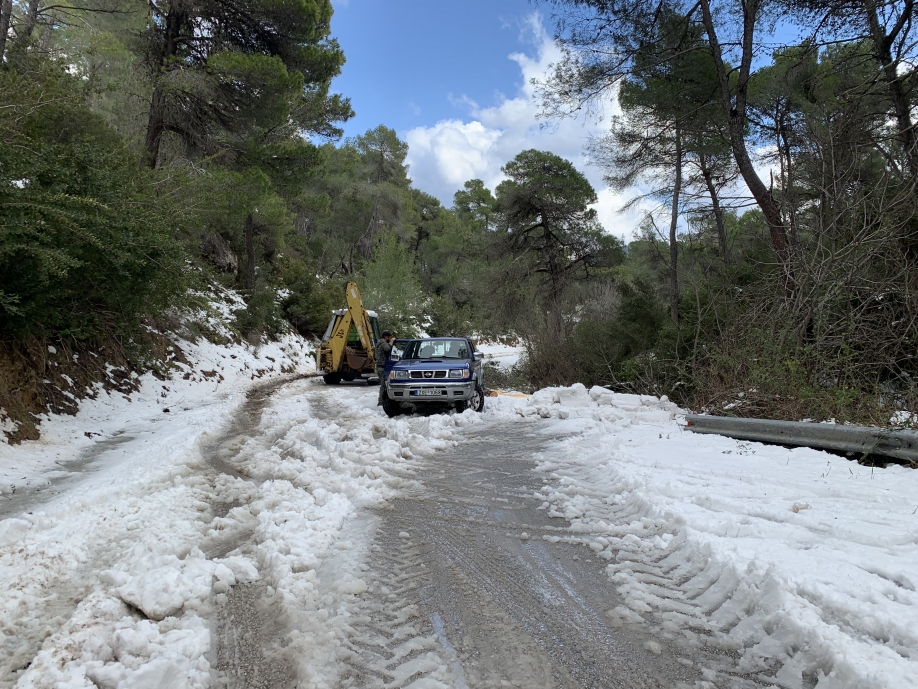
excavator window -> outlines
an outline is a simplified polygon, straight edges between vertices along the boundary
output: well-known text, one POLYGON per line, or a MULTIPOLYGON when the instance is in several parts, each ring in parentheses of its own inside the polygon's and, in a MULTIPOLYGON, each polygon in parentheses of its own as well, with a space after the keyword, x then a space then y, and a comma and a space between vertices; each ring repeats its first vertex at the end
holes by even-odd
POLYGON ((347 341, 347 345, 353 347, 360 346, 360 339, 356 329, 354 325, 352 324, 348 334, 347 341))
POLYGON ((332 335, 339 316, 333 315, 325 332, 322 338, 322 342, 328 342, 331 338, 332 335))

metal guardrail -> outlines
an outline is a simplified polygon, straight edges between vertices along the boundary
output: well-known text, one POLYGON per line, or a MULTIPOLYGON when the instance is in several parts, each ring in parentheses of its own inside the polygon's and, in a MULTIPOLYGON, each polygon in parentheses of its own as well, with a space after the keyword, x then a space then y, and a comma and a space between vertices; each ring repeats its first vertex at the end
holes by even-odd
POLYGON ((918 463, 918 432, 909 430, 891 430, 872 427, 828 424, 711 416, 705 415, 686 415, 688 430, 698 433, 717 434, 737 439, 836 450, 861 454, 877 454, 918 463))

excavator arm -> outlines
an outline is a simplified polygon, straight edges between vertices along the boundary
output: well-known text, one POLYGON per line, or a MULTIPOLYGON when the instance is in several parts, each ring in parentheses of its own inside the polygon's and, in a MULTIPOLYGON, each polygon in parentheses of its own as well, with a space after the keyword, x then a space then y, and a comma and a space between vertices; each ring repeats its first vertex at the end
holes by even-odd
POLYGON ((364 307, 357 285, 352 282, 347 284, 345 291, 347 308, 336 311, 317 353, 317 369, 325 374, 326 383, 335 383, 343 379, 349 380, 375 371, 374 347, 376 334, 373 325, 375 319, 364 307), (352 327, 357 336, 357 341, 353 340, 351 333, 352 327))
POLYGON ((364 306, 358 289, 356 283, 351 282, 346 285, 346 295, 348 306, 348 311, 360 339, 361 344, 368 354, 369 358, 374 358, 374 344, 372 336, 372 328, 370 322, 369 316, 364 306))

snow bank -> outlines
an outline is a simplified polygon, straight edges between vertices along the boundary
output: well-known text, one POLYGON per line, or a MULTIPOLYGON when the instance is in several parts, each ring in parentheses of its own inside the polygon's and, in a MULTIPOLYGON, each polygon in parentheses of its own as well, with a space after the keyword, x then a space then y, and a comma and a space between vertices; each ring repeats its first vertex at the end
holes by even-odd
POLYGON ((124 569, 105 570, 97 574, 94 590, 76 608, 74 613, 59 631, 50 638, 16 686, 23 687, 88 687, 150 689, 162 687, 189 689, 211 686, 210 660, 212 631, 204 620, 211 609, 210 601, 214 591, 226 591, 230 586, 258 579, 257 571, 242 557, 208 560, 200 550, 194 549, 182 560, 173 555, 156 555, 147 546, 137 545, 121 564, 124 569))
POLYGON ((788 449, 687 432, 678 421, 681 411, 665 399, 620 394, 578 386, 540 390, 527 404, 503 408, 505 417, 547 418, 552 432, 571 434, 545 454, 538 468, 556 480, 541 490, 549 515, 568 518, 581 540, 609 562, 606 570, 627 604, 609 612, 614 624, 652 623, 671 643, 712 648, 740 655, 737 663, 705 668, 705 677, 720 686, 740 672, 789 689, 816 686, 820 689, 891 688, 914 686, 918 670, 918 500, 918 472, 897 466, 875 471, 830 454, 808 449, 788 449))
MULTIPOLYGON (((95 610, 112 626, 101 638, 112 636, 127 604, 140 611, 148 607, 147 637, 154 626, 174 640, 168 597, 178 595, 171 585, 158 594, 163 598, 156 603, 149 582, 134 581, 134 593, 119 597, 114 592, 115 582, 99 572, 113 568, 136 576, 153 568, 150 558, 165 557, 185 559, 199 541, 211 508, 211 478, 202 475, 201 440, 230 421, 255 381, 312 371, 314 366, 306 341, 290 334, 279 341, 256 347, 238 344, 217 345, 205 340, 182 345, 189 364, 177 362, 174 376, 163 382, 149 373, 141 378, 139 390, 129 396, 99 390, 96 400, 84 400, 77 415, 44 417, 41 439, 12 446, 0 442, 0 686, 6 686, 28 668, 43 668, 32 672, 23 686, 32 686, 44 672, 44 684, 50 687, 59 667, 74 659, 83 631, 90 647, 97 635, 88 621, 96 618, 95 610), (67 639, 63 647, 50 650, 43 660, 33 658, 47 636, 55 632, 51 639, 67 639)), ((205 594, 199 578, 189 580, 187 567, 172 583, 187 589, 194 580, 197 598, 205 594)), ((151 647, 147 660, 163 663, 165 656, 151 647)), ((192 609, 196 603, 183 592, 182 609, 192 609)), ((123 672, 110 686, 128 679, 123 672)), ((124 673, 140 663, 131 660, 124 673)))
POLYGON ((492 362, 501 368, 511 368, 517 364, 524 351, 523 347, 519 345, 509 345, 498 342, 484 342, 480 341, 476 343, 476 349, 484 354, 484 358, 485 362, 492 362))
POLYGON ((328 388, 313 378, 290 383, 274 394, 254 429, 233 429, 230 402, 241 398, 229 396, 195 414, 194 408, 172 418, 174 426, 131 426, 132 439, 109 451, 97 473, 85 477, 78 486, 37 509, 0 522, 0 684, 32 688, 207 687, 220 675, 211 664, 216 652, 215 636, 237 585, 250 584, 259 612, 278 624, 279 636, 263 640, 269 652, 295 670, 302 687, 337 687, 340 651, 347 634, 350 608, 367 587, 363 562, 376 522, 359 507, 380 505, 414 483, 417 458, 454 442, 455 429, 483 421, 475 412, 419 418, 386 419, 376 404, 377 388, 328 388))
POLYGON ((174 370, 169 380, 160 380, 150 372, 137 377, 141 389, 129 396, 97 386, 97 399, 83 399, 77 415, 41 415, 41 439, 12 447, 0 441, 0 515, 3 509, 3 498, 18 491, 33 490, 74 471, 82 471, 84 463, 96 461, 103 454, 109 455, 124 441, 142 434, 182 434, 181 430, 170 428, 188 426, 188 412, 195 417, 189 425, 196 435, 206 426, 212 427, 227 419, 229 414, 242 400, 255 381, 315 371, 310 343, 297 335, 290 333, 279 340, 254 347, 242 344, 217 345, 204 339, 179 343, 189 363, 173 362, 174 370))

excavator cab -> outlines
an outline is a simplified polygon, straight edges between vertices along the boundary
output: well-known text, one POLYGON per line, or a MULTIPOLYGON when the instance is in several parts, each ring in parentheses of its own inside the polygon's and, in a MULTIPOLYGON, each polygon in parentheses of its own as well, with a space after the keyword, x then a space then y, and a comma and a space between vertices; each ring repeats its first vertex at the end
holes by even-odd
POLYGON ((377 382, 375 369, 374 350, 375 345, 380 336, 377 314, 364 308, 356 283, 348 283, 345 291, 348 307, 334 311, 316 355, 317 370, 321 373, 326 384, 339 384, 342 380, 351 381, 361 378, 366 379, 369 385, 377 382))
MULTIPOLYGON (((334 311, 328 326, 322 338, 322 343, 326 343, 330 341, 336 328, 348 311, 347 309, 339 309, 334 311)), ((371 325, 372 339, 374 343, 380 339, 378 320, 377 314, 373 311, 367 310, 367 314, 371 325)), ((360 338, 356 328, 352 322, 348 331, 346 341, 349 346, 356 347, 360 346, 360 338)))

